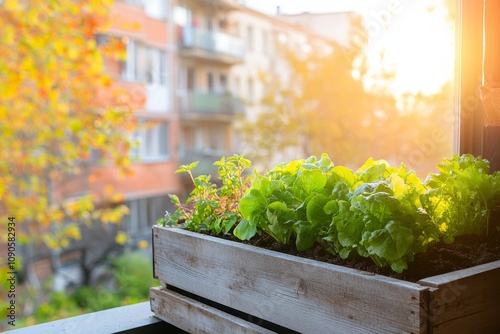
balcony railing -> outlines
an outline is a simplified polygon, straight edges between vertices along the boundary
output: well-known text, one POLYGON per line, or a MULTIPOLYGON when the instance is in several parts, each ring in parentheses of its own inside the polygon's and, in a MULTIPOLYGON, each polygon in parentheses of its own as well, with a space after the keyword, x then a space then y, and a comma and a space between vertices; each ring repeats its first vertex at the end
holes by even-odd
POLYGON ((179 97, 179 101, 181 112, 183 116, 193 116, 197 114, 213 116, 218 115, 226 115, 233 116, 244 112, 244 104, 242 100, 227 93, 213 93, 191 92, 179 97))
POLYGON ((242 0, 202 0, 200 1, 204 3, 213 6, 217 6, 220 8, 227 10, 234 10, 240 8, 243 2, 242 0))
POLYGON ((211 59, 229 63, 237 63, 242 61, 244 57, 244 51, 243 42, 240 38, 221 32, 212 32, 194 27, 188 26, 182 28, 182 35, 180 41, 182 49, 185 51, 185 55, 189 55, 195 57, 211 59))

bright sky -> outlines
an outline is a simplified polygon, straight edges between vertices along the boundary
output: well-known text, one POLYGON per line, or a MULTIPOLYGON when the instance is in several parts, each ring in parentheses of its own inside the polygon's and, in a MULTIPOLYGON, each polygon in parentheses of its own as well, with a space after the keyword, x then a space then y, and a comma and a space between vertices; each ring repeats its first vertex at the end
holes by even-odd
POLYGON ((425 93, 436 92, 445 81, 453 79, 454 45, 454 32, 445 18, 446 11, 442 5, 442 0, 292 0, 246 0, 245 5, 270 15, 274 15, 278 5, 282 14, 295 14, 305 12, 313 13, 355 11, 363 15, 369 30, 370 44, 366 51, 370 58, 372 68, 376 70, 383 66, 396 69, 396 82, 390 89, 395 93, 401 93, 405 91, 421 91, 425 93), (385 50, 385 61, 381 63, 378 56, 381 50, 385 50))

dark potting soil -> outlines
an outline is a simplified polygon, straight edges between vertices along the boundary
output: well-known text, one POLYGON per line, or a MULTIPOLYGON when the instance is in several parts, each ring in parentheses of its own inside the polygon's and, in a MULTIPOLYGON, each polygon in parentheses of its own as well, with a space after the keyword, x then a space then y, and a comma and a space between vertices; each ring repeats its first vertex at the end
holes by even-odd
POLYGON ((438 243, 430 247, 426 252, 417 254, 413 262, 408 262, 408 269, 400 274, 394 272, 388 267, 381 268, 374 264, 370 258, 356 257, 349 259, 343 259, 329 252, 322 246, 318 244, 308 250, 301 252, 296 250, 293 240, 289 245, 281 244, 269 235, 256 236, 249 241, 240 241, 232 235, 227 235, 223 238, 267 249, 301 257, 352 268, 382 275, 416 283, 420 279, 467 268, 486 263, 500 260, 500 233, 497 232, 487 238, 473 235, 456 237, 452 244, 438 243))

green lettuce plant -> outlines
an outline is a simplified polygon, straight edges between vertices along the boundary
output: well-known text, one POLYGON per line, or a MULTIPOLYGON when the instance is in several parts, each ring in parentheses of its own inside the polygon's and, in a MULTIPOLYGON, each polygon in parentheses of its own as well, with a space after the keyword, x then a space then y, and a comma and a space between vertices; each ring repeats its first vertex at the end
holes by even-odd
POLYGON ((178 226, 194 231, 215 234, 232 232, 238 239, 247 240, 263 233, 268 234, 281 243, 288 244, 293 241, 298 251, 305 251, 318 242, 331 252, 345 258, 357 256, 370 257, 378 266, 389 266, 396 272, 401 273, 418 253, 426 251, 429 246, 441 240, 451 242, 455 236, 463 234, 486 234, 488 230, 489 216, 492 207, 500 202, 500 173, 489 174, 489 163, 485 160, 468 155, 454 156, 438 165, 439 173, 430 175, 425 182, 403 164, 392 168, 386 161, 369 159, 356 172, 344 166, 335 166, 326 153, 319 159, 314 157, 282 163, 265 173, 254 172, 250 177, 243 172, 251 166, 250 161, 238 155, 215 162, 219 169, 220 184, 213 183, 210 176, 202 175, 194 178, 192 172, 198 163, 181 166, 177 172, 189 173, 195 187, 183 204, 175 194, 169 196, 178 209, 157 222, 163 225, 178 226))
POLYGON ((420 196, 426 189, 414 172, 410 171, 403 165, 398 168, 391 168, 385 161, 369 159, 356 173, 343 166, 335 166, 325 153, 319 161, 314 157, 281 164, 264 175, 256 174, 251 187, 240 203, 240 210, 244 218, 233 233, 240 239, 249 239, 261 230, 283 243, 288 244, 291 237, 295 237, 295 243, 298 250, 305 250, 313 246, 314 242, 321 242, 334 253, 346 258, 354 251, 359 255, 372 258, 375 263, 381 266, 390 265, 393 270, 399 272, 407 268, 407 261, 411 261, 416 253, 424 251, 428 244, 439 240, 439 230, 426 213, 421 209, 420 196))
POLYGON ((357 171, 348 178, 350 182, 346 185, 350 190, 344 199, 337 200, 339 211, 333 218, 333 222, 325 239, 334 244, 333 252, 339 254, 343 259, 352 256, 353 252, 364 257, 369 257, 379 266, 390 265, 394 271, 401 272, 407 268, 407 262, 413 260, 415 254, 426 250, 428 245, 439 240, 439 230, 427 214, 421 208, 419 196, 425 189, 420 179, 403 165, 399 167, 391 167, 384 161, 374 161, 370 159, 357 171))
POLYGON ((234 235, 241 239, 246 240, 251 238, 257 233, 265 232, 272 236, 281 243, 288 244, 293 235, 296 240, 296 246, 298 250, 304 250, 310 248, 328 226, 331 215, 326 213, 322 210, 332 192, 334 185, 327 179, 334 167, 328 155, 323 154, 319 160, 315 157, 280 164, 265 174, 255 173, 251 187, 245 196, 240 200, 240 210, 244 218, 234 231, 234 235))
POLYGON ((453 155, 451 159, 443 159, 438 166, 439 173, 429 175, 425 183, 428 190, 420 197, 424 208, 430 215, 434 221, 444 231, 445 241, 452 242, 455 236, 471 234, 488 235, 490 222, 490 212, 494 205, 500 204, 500 173, 496 172, 492 174, 489 173, 489 161, 469 154, 460 155, 453 155))

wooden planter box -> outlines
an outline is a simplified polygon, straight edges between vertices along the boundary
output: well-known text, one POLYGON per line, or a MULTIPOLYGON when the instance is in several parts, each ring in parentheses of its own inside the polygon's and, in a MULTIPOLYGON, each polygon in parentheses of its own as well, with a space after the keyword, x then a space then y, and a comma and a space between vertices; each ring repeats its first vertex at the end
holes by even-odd
POLYGON ((163 286, 151 289, 151 309, 158 317, 190 333, 268 333, 273 331, 273 324, 280 326, 278 332, 284 332, 282 328, 303 333, 500 333, 500 261, 424 279, 416 283, 408 282, 357 270, 298 257, 174 228, 155 227, 153 233, 154 276, 162 282, 163 286), (260 319, 256 324, 251 321, 256 319, 260 319))

